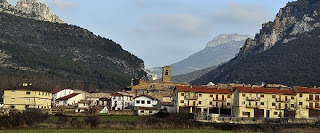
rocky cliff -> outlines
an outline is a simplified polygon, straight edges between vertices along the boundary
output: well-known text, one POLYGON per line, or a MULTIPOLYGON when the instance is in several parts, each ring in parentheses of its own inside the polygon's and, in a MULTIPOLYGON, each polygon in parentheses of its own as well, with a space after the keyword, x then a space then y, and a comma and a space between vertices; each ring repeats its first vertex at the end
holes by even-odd
POLYGON ((293 38, 295 37, 289 38, 285 38, 289 36, 293 36, 314 30, 316 28, 320 27, 320 23, 315 21, 315 18, 318 18, 319 9, 315 8, 317 5, 312 4, 318 4, 316 0, 299 0, 296 2, 291 2, 287 4, 284 8, 281 8, 276 16, 275 20, 262 24, 262 28, 258 34, 256 34, 255 38, 246 40, 245 44, 244 44, 239 53, 239 57, 244 57, 250 53, 260 53, 269 49, 275 45, 279 40, 283 41, 283 43, 286 43, 297 38, 293 38))
POLYGON ((22 17, 29 18, 37 20, 53 22, 62 23, 64 23, 58 16, 54 14, 50 11, 48 6, 35 0, 19 0, 15 6, 10 5, 6 0, 1 0, 0 3, 0 12, 4 12, 10 14, 22 17))
POLYGON ((261 30, 254 38, 250 38, 246 40, 240 51, 235 58, 204 75, 198 79, 191 82, 194 84, 206 84, 212 81, 216 83, 226 83, 230 82, 256 84, 260 84, 261 82, 276 83, 280 83, 290 85, 296 85, 307 86, 320 85, 319 75, 315 74, 320 72, 320 64, 318 63, 320 60, 320 53, 318 49, 320 49, 319 41, 320 27, 320 0, 297 0, 299 1, 290 2, 283 8, 281 8, 276 16, 275 20, 263 24, 261 30))

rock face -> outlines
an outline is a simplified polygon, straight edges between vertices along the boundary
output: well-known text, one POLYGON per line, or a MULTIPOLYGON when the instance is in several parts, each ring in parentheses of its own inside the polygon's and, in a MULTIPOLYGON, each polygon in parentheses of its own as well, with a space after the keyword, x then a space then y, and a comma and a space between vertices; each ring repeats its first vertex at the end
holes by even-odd
MULTIPOLYGON (((309 8, 305 7, 295 8, 300 4, 309 4, 316 3, 318 0, 300 0, 296 2, 292 2, 288 3, 286 7, 280 9, 274 21, 263 24, 259 34, 256 34, 255 38, 247 40, 243 47, 241 49, 239 53, 240 57, 244 57, 250 53, 260 53, 269 49, 275 45, 279 40, 283 40, 288 36, 293 36, 314 30, 317 27, 319 27, 319 23, 314 23, 315 19, 314 18, 318 16, 318 9, 309 8), (303 11, 308 10, 308 12, 303 11)), ((288 37, 286 40, 290 40, 288 37)))
POLYGON ((275 20, 262 24, 262 28, 258 34, 253 39, 251 38, 247 39, 241 49, 237 56, 226 63, 211 71, 199 78, 191 82, 193 84, 207 84, 208 82, 223 83, 228 83, 232 82, 237 83, 260 84, 261 82, 278 83, 294 86, 307 86, 320 85, 319 76, 320 69, 318 69, 320 65, 320 50, 319 52, 320 47, 319 43, 320 39, 320 18, 319 14, 320 10, 320 0, 299 0, 287 3, 285 7, 280 9, 276 16, 275 20))
POLYGON ((36 20, 47 21, 51 22, 64 23, 61 19, 50 11, 48 6, 35 0, 19 0, 16 5, 15 7, 14 7, 7 2, 6 0, 2 0, 1 2, 0 0, 0 12, 4 12, 10 14, 27 18, 35 19, 36 20))

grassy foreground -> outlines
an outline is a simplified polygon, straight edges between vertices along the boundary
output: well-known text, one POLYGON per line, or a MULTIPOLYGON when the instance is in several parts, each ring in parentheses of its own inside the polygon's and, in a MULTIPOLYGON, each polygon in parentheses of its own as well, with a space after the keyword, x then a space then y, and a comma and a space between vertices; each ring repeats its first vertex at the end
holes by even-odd
MULTIPOLYGON (((211 130, 207 129, 162 129, 144 130, 106 130, 98 129, 100 130, 90 129, 33 129, 29 130, 0 130, 0 133, 88 133, 86 132, 95 133, 234 133, 231 131, 211 130)), ((242 132, 237 132, 240 133, 242 132)))

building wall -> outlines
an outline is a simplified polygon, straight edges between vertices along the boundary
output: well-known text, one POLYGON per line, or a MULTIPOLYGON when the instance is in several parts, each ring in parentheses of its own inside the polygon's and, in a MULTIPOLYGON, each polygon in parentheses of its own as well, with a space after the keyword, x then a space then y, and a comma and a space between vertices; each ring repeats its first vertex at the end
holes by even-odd
POLYGON ((121 110, 128 109, 132 108, 133 101, 132 100, 132 96, 122 95, 124 96, 112 96, 111 101, 112 99, 112 106, 111 104, 112 110, 121 110))
POLYGON ((55 105, 57 104, 56 99, 69 95, 73 93, 73 90, 71 89, 65 89, 63 90, 62 90, 52 95, 52 99, 53 103, 52 101, 53 106, 57 106, 55 105))
POLYGON ((174 105, 178 113, 179 111, 179 107, 190 107, 190 111, 191 113, 195 111, 194 109, 197 108, 201 110, 201 112, 205 112, 209 107, 209 109, 216 108, 220 108, 231 109, 233 104, 232 98, 232 94, 226 94, 208 93, 188 92, 179 92, 176 90, 175 94, 175 98, 174 105), (218 100, 217 98, 218 95, 218 100))
POLYGON ((138 107, 153 107, 157 106, 158 102, 157 100, 154 100, 148 97, 142 96, 138 97, 137 96, 134 100, 133 104, 135 108, 138 107), (148 103, 149 102, 151 103, 148 103))
POLYGON ((240 98, 239 99, 239 103, 235 101, 234 110, 234 116, 239 117, 257 117, 258 113, 256 115, 255 113, 255 109, 257 110, 258 109, 263 110, 263 117, 267 117, 267 112, 269 112, 269 117, 272 118, 277 118, 284 117, 284 109, 293 110, 295 109, 296 97, 295 95, 287 95, 273 94, 253 93, 244 93, 240 92, 240 93, 236 90, 234 94, 236 99, 240 98), (286 102, 285 97, 287 97, 287 101, 286 102))
POLYGON ((153 115, 159 112, 158 110, 147 110, 139 109, 138 111, 137 109, 137 113, 140 117, 141 116, 153 115))
POLYGON ((46 109, 50 109, 51 107, 52 94, 51 92, 41 91, 22 90, 21 90, 5 90, 4 93, 4 108, 12 108, 14 105, 14 108, 20 110, 24 110, 27 108, 33 108, 46 109))

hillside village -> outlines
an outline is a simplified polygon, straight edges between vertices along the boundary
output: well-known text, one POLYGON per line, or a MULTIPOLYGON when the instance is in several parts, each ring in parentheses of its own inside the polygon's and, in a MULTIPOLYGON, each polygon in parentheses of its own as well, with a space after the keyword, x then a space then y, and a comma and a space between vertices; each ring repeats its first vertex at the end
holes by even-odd
POLYGON ((53 115, 82 116, 86 116, 92 114, 125 115, 154 115, 159 112, 176 113, 192 113, 199 120, 205 120, 213 122, 221 121, 228 122, 238 118, 274 118, 303 119, 307 118, 311 119, 320 118, 320 89, 315 87, 314 88, 302 87, 290 87, 278 84, 273 84, 251 85, 230 83, 228 84, 215 84, 211 82, 206 85, 200 86, 193 86, 187 83, 171 82, 171 67, 166 66, 162 68, 163 74, 162 81, 145 81, 137 79, 132 81, 130 88, 126 90, 110 93, 89 93, 82 90, 72 89, 57 89, 52 92, 46 91, 40 88, 34 88, 31 83, 23 83, 21 87, 8 88, 4 90, 3 103, 1 110, 2 115, 8 115, 10 111, 23 111, 31 108, 35 108, 53 115))

